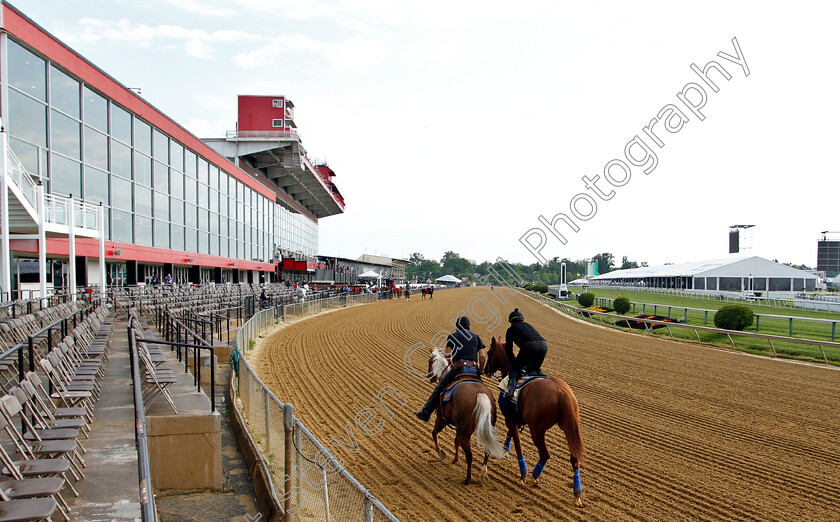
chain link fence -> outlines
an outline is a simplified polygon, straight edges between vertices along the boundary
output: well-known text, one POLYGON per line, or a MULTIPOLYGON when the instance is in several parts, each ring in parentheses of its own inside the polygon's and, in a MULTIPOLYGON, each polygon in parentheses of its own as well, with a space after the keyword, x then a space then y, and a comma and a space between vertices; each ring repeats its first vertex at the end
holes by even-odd
MULTIPOLYGON (((261 381, 243 356, 234 386, 252 436, 257 444, 272 481, 270 488, 279 512, 291 514, 298 521, 361 520, 368 522, 398 520, 374 495, 349 474, 340 463, 294 415, 292 405, 280 401, 261 381)), ((378 298, 376 294, 360 294, 278 306, 257 313, 239 329, 233 347, 243 353, 251 349, 252 344, 261 333, 279 323, 301 319, 326 311, 353 305, 375 302, 378 298)))

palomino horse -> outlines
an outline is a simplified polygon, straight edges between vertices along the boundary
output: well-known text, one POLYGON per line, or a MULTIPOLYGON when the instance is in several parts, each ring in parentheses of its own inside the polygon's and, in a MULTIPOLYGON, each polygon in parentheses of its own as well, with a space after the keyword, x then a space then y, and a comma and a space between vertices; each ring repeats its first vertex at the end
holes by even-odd
POLYGON ((438 347, 433 347, 430 354, 428 369, 428 378, 431 383, 435 383, 439 382, 450 368, 450 364, 447 360, 442 350, 438 347))
POLYGON ((457 385, 449 402, 437 408, 435 425, 432 434, 436 452, 443 461, 447 455, 439 446, 437 435, 448 424, 454 425, 456 429, 454 444, 455 454, 452 463, 457 463, 459 459, 458 454, 459 447, 463 449, 467 464, 467 474, 462 484, 470 485, 473 455, 471 448, 471 437, 475 431, 480 446, 484 448, 485 453, 480 480, 483 482, 487 475, 487 464, 490 456, 501 459, 506 457, 506 451, 494 433, 496 418, 495 400, 489 388, 476 377, 471 376, 456 381, 457 385))
POLYGON ((425 299, 427 295, 429 296, 430 300, 433 299, 433 293, 434 289, 430 287, 428 288, 423 288, 421 291, 422 295, 422 299, 426 300, 425 299))
MULTIPOLYGON (((545 432, 556 423, 563 431, 569 447, 571 464, 573 471, 573 490, 578 506, 582 506, 580 475, 579 465, 585 452, 579 424, 579 406, 575 396, 569 385, 559 378, 550 377, 533 381, 521 390, 517 406, 509 402, 499 405, 504 416, 508 430, 505 447, 509 449, 512 438, 518 458, 521 480, 526 483, 527 466, 522 452, 519 428, 524 425, 528 425, 532 440, 539 452, 539 461, 534 468, 532 475, 535 486, 550 456, 545 441, 545 432)), ((504 344, 493 338, 488 354, 488 360, 496 360, 500 357, 510 364, 504 348, 504 344)))

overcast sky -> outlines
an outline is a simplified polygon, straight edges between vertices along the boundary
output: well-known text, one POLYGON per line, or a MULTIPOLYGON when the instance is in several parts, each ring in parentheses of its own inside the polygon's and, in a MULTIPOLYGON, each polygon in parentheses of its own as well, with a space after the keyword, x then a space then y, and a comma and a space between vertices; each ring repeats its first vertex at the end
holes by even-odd
POLYGON ((754 224, 753 254, 815 266, 816 242, 822 230, 840 230, 836 150, 840 142, 837 52, 840 48, 839 9, 835 2, 496 2, 355 0, 351 2, 256 0, 21 0, 14 2, 25 14, 128 87, 140 87, 146 100, 199 137, 218 137, 235 128, 237 94, 286 95, 296 104, 296 122, 311 157, 328 159, 347 205, 345 213, 320 220, 320 253, 354 258, 363 253, 408 257, 413 251, 438 260, 447 249, 477 261, 502 258, 529 263, 540 257, 585 258, 604 251, 653 265, 725 257, 729 225, 754 224), (717 70, 707 73, 718 92, 691 70, 714 60, 732 77, 727 81, 717 70), (565 245, 539 223, 566 213, 579 231, 555 220, 565 245), (642 141, 628 152, 637 160, 655 153, 657 165, 631 165, 624 149, 636 135, 642 141), (604 178, 604 167, 614 159, 630 167, 629 177, 617 162, 609 169, 614 185, 604 178), (658 114, 663 120, 644 130, 658 114), (687 87, 685 103, 676 96, 687 87))

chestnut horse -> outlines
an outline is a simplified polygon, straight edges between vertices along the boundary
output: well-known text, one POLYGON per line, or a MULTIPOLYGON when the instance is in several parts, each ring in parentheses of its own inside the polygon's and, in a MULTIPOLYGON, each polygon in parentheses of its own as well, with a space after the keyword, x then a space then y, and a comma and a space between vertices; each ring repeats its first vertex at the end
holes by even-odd
POLYGON ((480 481, 483 482, 487 475, 487 464, 490 456, 501 459, 506 457, 506 451, 494 433, 494 428, 496 421, 496 407, 494 398, 489 388, 476 377, 475 380, 468 380, 457 385, 449 402, 437 408, 435 424, 432 434, 437 454, 443 461, 447 455, 439 446, 437 435, 448 424, 452 424, 456 429, 454 444, 455 454, 452 463, 457 463, 459 459, 458 453, 459 447, 463 449, 467 464, 467 474, 462 484, 470 485, 473 455, 471 448, 471 437, 475 431, 479 445, 483 447, 485 452, 480 481))
POLYGON ((433 299, 433 293, 434 289, 430 287, 428 288, 423 288, 421 291, 422 295, 422 299, 426 300, 425 299, 427 295, 429 296, 430 300, 433 299))
MULTIPOLYGON (((580 475, 579 465, 582 461, 585 450, 580 432, 579 407, 576 397, 567 383, 556 377, 533 380, 520 391, 517 406, 508 401, 500 405, 508 430, 505 445, 508 449, 512 438, 518 458, 521 480, 526 483, 527 466, 522 452, 519 428, 527 424, 531 434, 531 438, 539 453, 539 461, 534 468, 532 475, 535 486, 550 456, 545 441, 545 432, 556 423, 563 431, 570 451, 570 460, 573 471, 573 490, 578 506, 582 506, 580 475)), ((509 367, 510 363, 503 343, 493 338, 488 353, 488 361, 501 360, 509 367)))
POLYGON ((504 340, 501 338, 497 341, 501 348, 493 350, 492 346, 498 343, 494 336, 491 341, 491 348, 488 353, 484 370, 484 374, 488 376, 493 376, 496 371, 500 371, 502 379, 509 374, 511 367, 511 363, 506 354, 504 348, 504 340))

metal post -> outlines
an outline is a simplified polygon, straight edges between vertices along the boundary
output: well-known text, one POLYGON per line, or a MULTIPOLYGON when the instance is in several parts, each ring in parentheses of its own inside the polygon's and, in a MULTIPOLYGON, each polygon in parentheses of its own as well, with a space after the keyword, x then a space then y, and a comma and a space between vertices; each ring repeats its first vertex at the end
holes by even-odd
POLYGON ((104 243, 104 208, 101 202, 100 203, 97 215, 99 236, 98 247, 100 271, 99 275, 100 289, 100 297, 104 300, 106 296, 106 269, 104 243))
MULTIPOLYGON (((4 130, 0 135, 0 237, 0 290, 9 293, 9 298, 11 301, 11 259, 9 225, 10 227, 9 210, 9 199, 8 176, 9 166, 8 135, 4 130)), ((4 84, 7 77, 4 77, 4 84)))
POLYGON ((71 301, 75 302, 77 297, 76 294, 76 256, 75 233, 75 206, 72 194, 70 194, 68 199, 67 218, 69 236, 68 239, 69 254, 68 263, 68 279, 67 286, 69 290, 71 301))
POLYGON ((284 478, 284 520, 287 522, 292 522, 292 514, 290 513, 291 505, 291 496, 292 482, 289 473, 292 461, 292 454, 294 450, 292 442, 293 432, 293 407, 290 403, 283 404, 284 424, 285 437, 284 462, 284 468, 286 472, 284 478))

